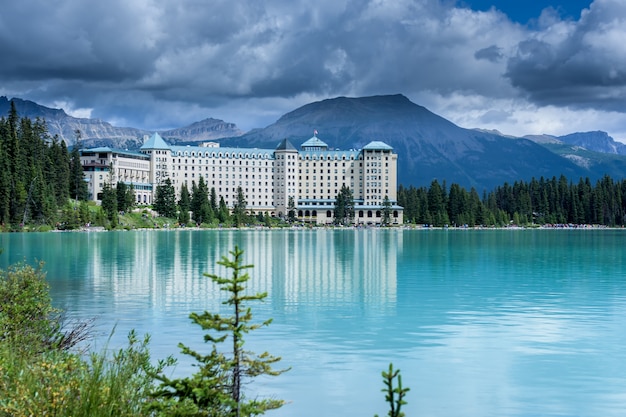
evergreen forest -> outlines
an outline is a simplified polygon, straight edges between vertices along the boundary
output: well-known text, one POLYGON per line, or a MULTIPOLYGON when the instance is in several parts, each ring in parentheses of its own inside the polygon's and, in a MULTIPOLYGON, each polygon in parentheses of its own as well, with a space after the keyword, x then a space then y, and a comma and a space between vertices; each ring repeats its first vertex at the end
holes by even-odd
POLYGON ((442 227, 447 226, 488 226, 503 227, 509 225, 527 226, 532 225, 600 225, 614 227, 622 227, 626 222, 626 180, 616 181, 606 175, 593 185, 589 178, 581 179, 576 183, 571 182, 564 176, 548 178, 532 179, 528 182, 518 180, 512 185, 505 183, 491 191, 480 196, 474 188, 468 191, 456 184, 452 184, 448 190, 445 181, 441 185, 437 180, 433 180, 429 187, 398 187, 398 204, 404 207, 404 223, 442 227))
MULTIPOLYGON (((39 119, 33 121, 27 118, 19 118, 13 104, 8 117, 0 119, 0 224, 3 230, 19 230, 26 224, 54 225, 63 221, 65 216, 78 217, 80 211, 77 202, 87 200, 87 188, 85 183, 78 150, 69 151, 64 142, 50 137, 47 132, 45 122, 39 119), (74 206, 69 203, 73 198, 74 206)), ((87 210, 84 205, 81 210, 87 210)))

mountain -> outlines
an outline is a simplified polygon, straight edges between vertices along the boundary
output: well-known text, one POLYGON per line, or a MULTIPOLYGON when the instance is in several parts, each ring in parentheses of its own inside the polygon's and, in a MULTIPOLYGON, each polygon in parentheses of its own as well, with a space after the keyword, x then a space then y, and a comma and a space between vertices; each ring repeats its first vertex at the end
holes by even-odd
MULTIPOLYGON (((606 174, 616 178, 623 178, 626 171, 626 157, 621 154, 625 145, 616 142, 604 132, 577 133, 560 137, 538 135, 519 138, 503 135, 496 131, 462 128, 414 103, 401 94, 356 98, 339 97, 311 103, 289 112, 269 126, 242 134, 235 124, 209 118, 182 128, 158 132, 172 144, 186 144, 203 141, 219 141, 222 146, 269 148, 274 149, 285 137, 298 146, 311 137, 316 129, 319 138, 335 149, 357 149, 374 140, 381 140, 391 145, 398 154, 398 183, 404 185, 427 186, 435 179, 448 184, 456 183, 466 188, 474 187, 480 192, 491 189, 506 182, 564 175, 573 181, 586 177, 595 180, 606 174)), ((107 146, 125 149, 137 149, 142 145, 144 135, 154 133, 134 128, 119 128, 97 119, 84 119, 71 117, 62 110, 48 108, 27 100, 13 99, 20 116, 45 118, 50 134, 59 136, 70 145, 75 143, 77 130, 81 131, 81 144, 86 147, 107 146)), ((0 97, 0 114, 8 114, 10 104, 6 97, 0 97)))
POLYGON ((551 144, 558 143, 558 144, 562 143, 557 137, 549 135, 528 135, 524 136, 524 138, 532 141, 539 144, 551 144))
MULTIPOLYGON (((31 101, 14 98, 10 100, 3 95, 0 99, 0 115, 7 115, 10 109, 10 101, 14 101, 19 117, 40 118, 45 120, 51 136, 57 136, 69 146, 74 145, 77 137, 76 132, 80 130, 81 146, 85 147, 108 146, 123 149, 138 149, 142 144, 144 135, 150 135, 155 132, 128 127, 116 127, 107 122, 98 119, 78 118, 67 115, 64 110, 48 108, 31 101)), ((158 131, 160 135, 168 139, 172 144, 179 143, 191 143, 241 135, 243 133, 233 124, 210 118, 182 128, 164 131, 158 131)))
POLYGON ((590 177, 595 178, 604 175, 608 175, 614 178, 623 178, 626 171, 626 145, 617 142, 605 132, 580 132, 562 136, 538 135, 530 135, 524 137, 543 146, 552 152, 591 172, 590 177))
POLYGON ((159 132, 160 135, 171 143, 186 142, 201 142, 209 140, 215 140, 226 137, 234 137, 242 135, 244 132, 238 129, 236 125, 232 123, 227 123, 221 120, 210 118, 199 121, 185 127, 159 132))
POLYGON ((65 141, 68 146, 75 145, 77 137, 76 131, 80 131, 82 146, 86 147, 115 145, 115 147, 132 149, 141 146, 143 135, 151 133, 140 129, 115 127, 108 123, 98 119, 78 118, 67 115, 64 110, 49 108, 30 101, 17 98, 8 99, 3 96, 0 100, 0 115, 7 115, 10 109, 10 102, 13 101, 19 116, 33 119, 38 118, 45 120, 51 137, 56 135, 60 139, 65 141))
POLYGON ((398 183, 405 185, 428 185, 435 179, 461 185, 467 188, 474 187, 480 192, 504 183, 563 174, 577 181, 580 176, 596 176, 588 170, 528 139, 507 137, 487 131, 464 129, 418 105, 413 103, 403 95, 389 95, 358 98, 339 97, 308 104, 282 116, 278 121, 264 129, 257 129, 236 138, 222 139, 222 146, 238 146, 274 148, 282 139, 288 138, 296 147, 312 136, 315 129, 319 132, 318 137, 332 147, 339 149, 359 148, 374 140, 381 140, 391 145, 398 154, 398 183))
POLYGON ((580 132, 558 137, 560 141, 567 144, 579 146, 591 151, 611 154, 626 155, 626 144, 617 142, 605 132, 601 131, 595 131, 593 132, 580 132))

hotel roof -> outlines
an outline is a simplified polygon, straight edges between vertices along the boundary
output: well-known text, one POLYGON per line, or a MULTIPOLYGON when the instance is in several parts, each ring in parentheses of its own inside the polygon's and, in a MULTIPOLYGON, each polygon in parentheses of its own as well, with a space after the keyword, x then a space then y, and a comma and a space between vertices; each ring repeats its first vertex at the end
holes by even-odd
POLYGON ((363 150, 393 150, 393 148, 389 145, 381 141, 372 141, 363 147, 363 150))
POLYGON ((154 133, 141 147, 140 149, 170 149, 170 147, 158 133, 154 133))
POLYGON ((324 142, 315 136, 313 136, 302 144, 301 147, 303 150, 307 150, 304 148, 328 148, 328 145, 324 142))
POLYGON ((281 150, 298 151, 288 139, 284 139, 278 146, 276 149, 277 150, 281 150))
POLYGON ((247 148, 225 147, 221 147, 211 148, 195 146, 171 146, 167 148, 171 150, 173 156, 223 157, 244 158, 257 158, 260 156, 264 159, 273 159, 275 150, 273 149, 247 148))
POLYGON ((111 153, 129 156, 136 157, 140 157, 145 159, 149 159, 149 156, 139 152, 126 150, 118 149, 107 147, 99 147, 95 148, 81 149, 81 154, 92 153, 111 153))

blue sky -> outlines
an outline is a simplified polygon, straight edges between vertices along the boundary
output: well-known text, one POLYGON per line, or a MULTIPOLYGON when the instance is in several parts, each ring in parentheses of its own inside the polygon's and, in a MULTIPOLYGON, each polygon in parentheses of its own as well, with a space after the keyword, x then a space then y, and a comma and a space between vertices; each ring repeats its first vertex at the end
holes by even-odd
POLYGON ((604 130, 618 140, 626 141, 626 0, 565 1, 527 0, 263 0, 107 0, 22 0, 4 3, 0 17, 0 95, 22 98, 65 110, 74 116, 99 118, 117 125, 156 130, 183 126, 212 116, 236 124, 243 130, 268 126, 285 113, 310 102, 340 96, 354 97, 402 93, 414 102, 466 128, 496 129, 509 135, 544 134, 561 135, 579 131, 604 130))
POLYGON ((564 19, 579 19, 582 10, 589 7, 592 2, 589 0, 562 0, 558 1, 542 0, 461 0, 458 4, 467 6, 475 10, 482 11, 486 11, 494 7, 507 15, 512 20, 519 23, 526 24, 532 19, 536 19, 540 16, 542 11, 547 8, 554 8, 564 19))

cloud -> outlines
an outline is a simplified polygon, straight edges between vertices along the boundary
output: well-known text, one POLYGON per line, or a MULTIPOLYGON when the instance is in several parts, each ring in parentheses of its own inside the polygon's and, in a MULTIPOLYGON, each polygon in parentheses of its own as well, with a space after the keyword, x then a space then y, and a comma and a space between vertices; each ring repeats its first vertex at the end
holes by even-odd
POLYGON ((618 0, 596 0, 579 20, 561 20, 557 12, 546 9, 534 27, 519 25, 495 8, 482 12, 455 6, 457 2, 444 0, 320 0, 312 3, 304 0, 238 0, 185 0, 113 0, 106 2, 22 0, 5 4, 0 15, 1 94, 34 100, 43 104, 66 103, 72 109, 115 123, 151 129, 176 127, 211 116, 237 123, 243 129, 266 126, 286 112, 308 102, 330 97, 401 93, 436 112, 472 127, 484 122, 510 127, 531 107, 539 111, 545 106, 566 107, 572 111, 609 110, 620 112, 619 103, 624 101, 624 5, 618 0), (468 102, 480 107, 468 108, 468 102))
POLYGON ((497 62, 501 60, 504 56, 502 52, 502 48, 501 48, 496 45, 493 45, 479 50, 474 53, 474 57, 478 60, 482 59, 487 60, 491 62, 497 62))
POLYGON ((626 99, 626 46, 623 41, 626 37, 626 3, 620 0, 596 0, 589 9, 583 12, 579 21, 569 21, 557 22, 531 35, 526 39, 519 43, 515 54, 511 56, 507 63, 506 77, 533 102, 539 105, 550 105, 583 109, 593 109, 623 111, 623 104, 626 99))

